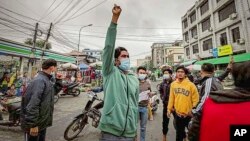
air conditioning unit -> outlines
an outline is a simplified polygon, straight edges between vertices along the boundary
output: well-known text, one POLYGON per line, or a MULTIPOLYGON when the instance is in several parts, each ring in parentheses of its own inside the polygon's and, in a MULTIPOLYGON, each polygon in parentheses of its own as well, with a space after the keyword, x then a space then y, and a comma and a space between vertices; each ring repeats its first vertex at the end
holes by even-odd
POLYGON ((213 49, 209 49, 209 53, 213 53, 213 49))
POLYGON ((238 38, 237 43, 241 45, 244 44, 245 44, 245 39, 241 38, 242 39, 239 39, 238 38))
POLYGON ((194 39, 198 39, 198 36, 196 35, 195 34, 194 39))
POLYGON ((207 30, 210 32, 214 31, 213 30, 213 28, 211 27, 207 30))
POLYGON ((237 18, 237 13, 233 13, 229 16, 230 20, 233 20, 237 18))

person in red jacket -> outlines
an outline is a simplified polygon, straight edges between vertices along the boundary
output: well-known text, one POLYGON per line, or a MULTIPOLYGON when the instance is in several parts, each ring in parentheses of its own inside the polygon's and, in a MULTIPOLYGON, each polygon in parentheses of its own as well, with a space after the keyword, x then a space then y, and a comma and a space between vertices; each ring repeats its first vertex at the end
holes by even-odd
POLYGON ((224 90, 211 92, 208 99, 205 102, 202 110, 200 126, 200 134, 199 141, 230 141, 230 125, 250 125, 250 112, 246 111, 246 109, 250 109, 250 86, 249 88, 250 80, 250 61, 242 63, 238 64, 234 64, 232 69, 232 73, 234 81, 236 87, 232 90, 224 90))

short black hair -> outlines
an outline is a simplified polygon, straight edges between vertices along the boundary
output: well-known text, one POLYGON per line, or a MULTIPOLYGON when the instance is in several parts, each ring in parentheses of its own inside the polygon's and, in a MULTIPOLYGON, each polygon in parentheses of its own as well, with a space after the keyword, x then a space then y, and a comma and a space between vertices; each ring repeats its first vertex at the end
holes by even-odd
POLYGON ((139 72, 139 70, 142 70, 147 71, 146 67, 140 66, 137 68, 137 72, 139 72))
POLYGON ((201 70, 209 73, 214 73, 215 68, 213 64, 209 63, 205 63, 201 66, 201 70))
POLYGON ((169 74, 172 74, 174 72, 170 69, 163 69, 162 71, 163 75, 166 70, 169 74))
POLYGON ((55 66, 56 68, 57 64, 56 60, 52 59, 49 59, 45 60, 42 64, 42 69, 45 70, 52 66, 55 66))
POLYGON ((122 51, 127 51, 127 49, 123 47, 119 47, 115 49, 115 53, 114 56, 116 60, 120 55, 122 51))
POLYGON ((250 61, 245 61, 247 62, 236 64, 234 64, 232 69, 232 73, 234 81, 235 86, 238 87, 250 90, 250 86, 249 88, 250 82, 250 61))
POLYGON ((183 66, 179 66, 176 68, 176 72, 180 69, 182 69, 185 73, 186 74, 190 73, 189 72, 187 68, 186 68, 182 65, 183 66))

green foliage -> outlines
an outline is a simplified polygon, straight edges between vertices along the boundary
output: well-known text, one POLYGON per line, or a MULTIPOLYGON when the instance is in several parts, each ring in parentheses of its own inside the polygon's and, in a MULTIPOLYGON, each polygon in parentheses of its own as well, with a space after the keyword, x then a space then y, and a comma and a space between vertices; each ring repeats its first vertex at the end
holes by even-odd
MULTIPOLYGON (((43 40, 37 40, 36 43, 36 47, 43 48, 44 46, 45 41, 43 40)), ((24 42, 25 44, 30 45, 32 46, 33 44, 33 40, 31 38, 27 38, 24 42)), ((46 48, 47 50, 48 48, 48 50, 52 48, 52 47, 51 43, 47 43, 46 48)))

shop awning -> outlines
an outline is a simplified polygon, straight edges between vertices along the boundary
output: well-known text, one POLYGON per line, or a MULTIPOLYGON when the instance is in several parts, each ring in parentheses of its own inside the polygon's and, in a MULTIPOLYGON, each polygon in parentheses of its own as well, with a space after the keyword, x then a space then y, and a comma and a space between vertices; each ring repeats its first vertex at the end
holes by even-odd
POLYGON ((187 66, 191 65, 198 60, 189 60, 191 61, 186 61, 180 64, 182 66, 187 66))
MULTIPOLYGON (((199 61, 198 60, 195 64, 201 65, 205 63, 210 63, 215 65, 222 64, 228 64, 230 60, 230 56, 225 56, 227 57, 222 57, 218 58, 210 59, 199 61)), ((232 56, 234 57, 234 62, 242 62, 250 60, 250 53, 246 53, 242 54, 232 56)))

